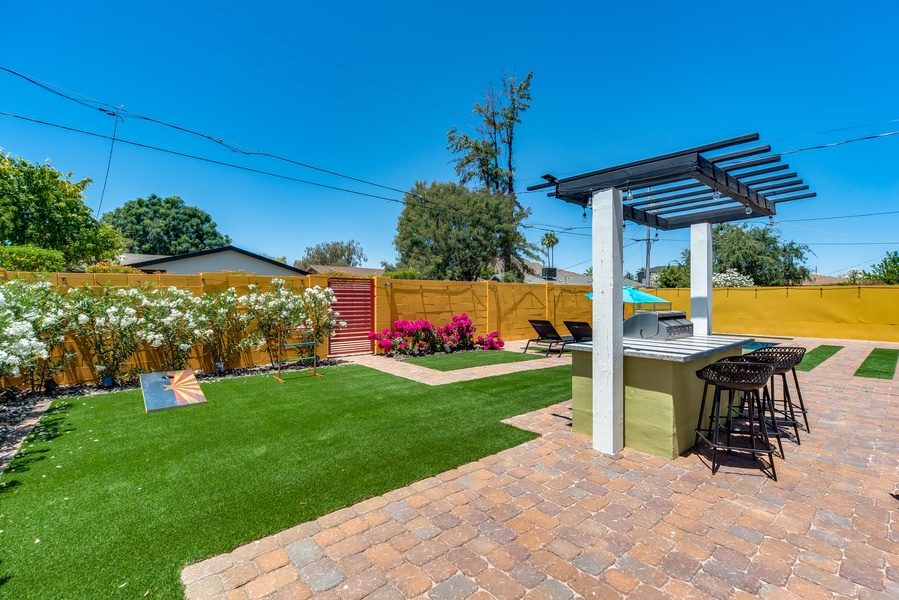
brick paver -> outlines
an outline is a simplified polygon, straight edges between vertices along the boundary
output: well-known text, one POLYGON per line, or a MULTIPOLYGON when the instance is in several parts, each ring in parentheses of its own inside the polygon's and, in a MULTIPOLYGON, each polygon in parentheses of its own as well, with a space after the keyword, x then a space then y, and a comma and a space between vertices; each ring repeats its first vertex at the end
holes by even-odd
MULTIPOLYGON (((713 477, 705 456, 686 455, 670 461, 626 449, 613 457, 593 450, 588 437, 570 433, 570 401, 507 420, 509 424, 540 433, 540 438, 285 531, 183 569, 187 598, 430 598, 657 598, 899 598, 899 382, 857 378, 852 375, 873 347, 899 348, 897 344, 836 340, 798 339, 785 343, 812 348, 825 342, 846 347, 816 370, 799 374, 812 432, 801 432, 801 445, 786 443, 786 460, 777 460, 778 482, 771 481, 746 459, 728 458, 713 477)), ((569 358, 540 360, 493 367, 478 376, 568 363, 569 358)), ((372 357, 401 376, 416 376, 403 363, 372 357)), ((449 383, 434 375, 431 384, 449 383)))

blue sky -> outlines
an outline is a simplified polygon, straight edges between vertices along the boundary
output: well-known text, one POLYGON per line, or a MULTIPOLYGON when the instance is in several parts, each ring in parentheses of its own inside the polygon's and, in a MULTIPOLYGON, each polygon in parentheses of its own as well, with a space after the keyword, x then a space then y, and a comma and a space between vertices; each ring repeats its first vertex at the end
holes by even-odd
MULTIPOLYGON (((236 144, 406 191, 417 181, 455 180, 444 133, 454 124, 467 131, 476 124, 469 112, 488 84, 513 68, 521 77, 533 69, 532 106, 517 129, 517 188, 522 191, 545 173, 574 174, 751 132, 782 152, 899 130, 899 46, 895 41, 899 2, 842 3, 756 2, 590 2, 550 5, 536 2, 374 3, 302 3, 220 0, 55 2, 6 4, 0 26, 0 65, 77 94, 236 144)), ((402 205, 116 143, 101 212, 137 197, 177 195, 208 212, 237 247, 294 260, 315 243, 353 238, 362 244, 371 267, 396 258, 392 243, 402 205)), ((899 211, 899 139, 898 135, 788 155, 787 160, 819 197, 782 205, 776 218, 782 237, 811 245, 808 267, 826 275, 869 266, 899 246, 899 214, 858 215, 899 211)), ((88 206, 98 209, 111 142, 0 115, 0 148, 34 162, 49 159, 58 170, 95 181, 86 192, 88 206)), ((128 117, 118 124, 118 138, 291 177, 397 199, 403 195, 268 158, 237 154, 214 142, 128 117)), ((0 72, 0 111, 106 135, 113 133, 114 117, 54 95, 8 73, 0 72)), ((518 199, 533 211, 526 234, 537 243, 547 228, 560 232, 554 265, 580 272, 590 266, 590 241, 583 223, 581 209, 538 193, 521 193, 518 199)), ((688 246, 688 231, 661 232, 652 247, 652 264, 669 264, 688 246)), ((631 224, 625 232, 625 270, 636 271, 645 262, 645 229, 631 224)))

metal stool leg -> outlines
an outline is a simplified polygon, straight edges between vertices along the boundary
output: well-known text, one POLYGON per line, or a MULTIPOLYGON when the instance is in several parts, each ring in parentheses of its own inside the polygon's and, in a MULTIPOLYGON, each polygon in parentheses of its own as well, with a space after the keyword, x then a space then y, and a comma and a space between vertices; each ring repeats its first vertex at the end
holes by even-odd
POLYGON ((799 385, 798 378, 795 368, 791 368, 794 380, 799 406, 800 411, 803 415, 806 432, 810 432, 807 415, 807 410, 804 403, 799 385))

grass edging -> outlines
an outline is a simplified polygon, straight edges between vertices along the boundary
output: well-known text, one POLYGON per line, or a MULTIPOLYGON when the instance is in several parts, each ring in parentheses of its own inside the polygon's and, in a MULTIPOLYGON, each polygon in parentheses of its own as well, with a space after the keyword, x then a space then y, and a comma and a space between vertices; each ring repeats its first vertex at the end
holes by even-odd
POLYGON ((806 353, 801 363, 794 368, 798 371, 810 371, 818 366, 823 362, 831 357, 844 348, 844 346, 826 345, 821 345, 806 353))
POLYGON ((856 371, 853 376, 862 377, 884 379, 893 379, 895 374, 896 367, 899 360, 899 350, 892 349, 874 348, 856 371))

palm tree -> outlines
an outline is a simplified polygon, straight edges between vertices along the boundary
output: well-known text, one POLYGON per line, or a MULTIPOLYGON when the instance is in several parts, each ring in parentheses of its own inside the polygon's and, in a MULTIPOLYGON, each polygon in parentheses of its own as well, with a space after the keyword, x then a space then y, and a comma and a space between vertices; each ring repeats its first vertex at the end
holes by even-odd
POLYGON ((552 268, 553 264, 554 252, 550 254, 556 244, 560 241, 554 232, 548 232, 541 238, 541 245, 546 248, 548 266, 552 268))

